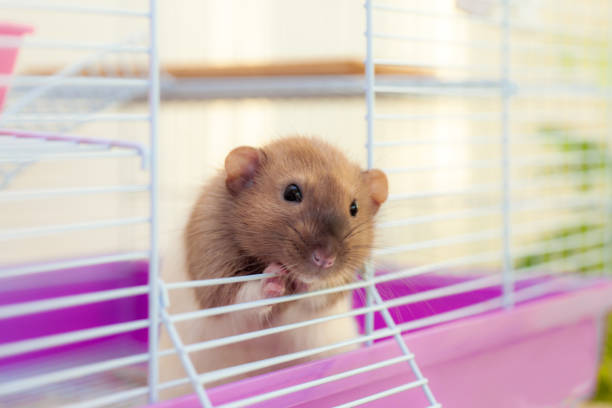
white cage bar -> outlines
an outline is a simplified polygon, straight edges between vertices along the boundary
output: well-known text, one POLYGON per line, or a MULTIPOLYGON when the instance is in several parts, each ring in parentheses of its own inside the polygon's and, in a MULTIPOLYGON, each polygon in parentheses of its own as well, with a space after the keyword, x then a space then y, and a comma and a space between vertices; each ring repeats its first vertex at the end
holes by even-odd
POLYGON ((78 60, 49 75, 0 75, 0 87, 14 87, 16 97, 9 99, 0 116, 0 164, 11 170, 0 172, 0 202, 8 206, 39 202, 42 206, 48 200, 57 202, 84 197, 112 196, 116 194, 143 194, 150 203, 149 214, 136 216, 74 222, 64 221, 41 226, 2 228, 0 239, 4 244, 76 233, 89 234, 99 230, 132 228, 148 224, 149 238, 148 249, 52 261, 1 265, 0 276, 3 285, 13 285, 17 278, 30 277, 37 279, 45 273, 59 270, 133 261, 148 261, 150 275, 149 284, 31 301, 0 306, 0 319, 10 319, 40 313, 149 294, 151 315, 145 318, 0 344, 0 358, 20 356, 29 353, 139 330, 149 330, 149 352, 130 355, 101 362, 54 367, 50 370, 25 377, 3 378, 0 390, 0 405, 12 400, 1 399, 17 394, 36 394, 41 388, 136 364, 148 364, 150 386, 115 393, 110 396, 81 401, 74 406, 104 406, 147 394, 151 403, 157 400, 158 268, 159 241, 158 222, 158 142, 159 70, 157 33, 157 1, 150 0, 145 10, 83 6, 44 2, 0 1, 0 11, 29 11, 43 15, 49 13, 71 19, 87 14, 103 25, 106 18, 118 18, 145 23, 149 36, 120 43, 105 42, 87 43, 78 39, 54 40, 35 38, 18 41, 12 35, 0 35, 0 48, 12 48, 79 51, 83 54, 78 60), (85 165, 90 158, 103 164, 113 160, 136 160, 148 180, 144 183, 46 187, 12 188, 11 184, 30 169, 42 163, 69 163, 74 169, 85 165), (128 76, 106 72, 100 74, 92 73, 91 67, 112 53, 141 54, 150 58, 146 77, 128 76), (147 123, 149 136, 147 143, 119 139, 117 135, 82 136, 72 130, 87 124, 120 123, 147 123), (42 106, 53 91, 69 89, 75 97, 89 97, 78 111, 57 110, 50 102, 42 106), (120 110, 102 112, 104 108, 146 96, 148 100, 147 110, 139 112, 120 110), (112 88, 117 89, 117 95, 99 96, 95 92, 112 88))
MULTIPOLYGON (((1 266, 0 282, 59 269, 141 260, 148 260, 147 284, 0 306, 0 320, 148 294, 147 318, 0 344, 0 359, 122 333, 148 329, 148 351, 4 381, 0 386, 1 397, 138 364, 148 364, 148 384, 73 403, 70 407, 102 407, 146 399, 155 405, 161 391, 191 383, 201 407, 245 407, 390 366, 406 363, 416 379, 336 406, 355 407, 402 392, 422 392, 430 408, 442 407, 435 397, 436 384, 426 378, 402 333, 503 308, 557 291, 587 287, 592 278, 577 272, 590 271, 594 276, 612 272, 612 210, 611 118, 612 33, 602 40, 603 32, 578 21, 567 26, 548 22, 524 23, 515 19, 514 8, 519 2, 507 0, 494 1, 497 13, 489 16, 429 7, 399 6, 371 0, 365 0, 365 75, 362 81, 312 78, 301 84, 295 79, 222 79, 213 84, 203 82, 194 92, 166 83, 168 94, 208 93, 235 97, 246 91, 270 97, 268 84, 281 93, 309 94, 299 87, 365 96, 366 168, 381 167, 392 180, 476 172, 488 173, 467 182, 416 189, 410 184, 392 190, 388 204, 399 211, 379 223, 378 229, 392 240, 376 250, 360 281, 322 290, 173 314, 168 312, 167 292, 264 279, 270 274, 165 283, 159 277, 159 113, 160 79, 157 0, 149 0, 147 11, 33 2, 0 1, 0 9, 27 9, 42 13, 59 13, 144 20, 149 24, 146 45, 134 42, 102 43, 27 38, 21 45, 27 49, 66 50, 95 53, 53 75, 0 76, 0 85, 28 88, 24 96, 7 107, 0 118, 0 126, 10 128, 0 132, 0 164, 27 165, 68 160, 137 158, 148 175, 147 182, 26 189, 0 191, 0 204, 95 197, 116 194, 148 194, 148 214, 95 221, 61 222, 48 225, 4 228, 0 231, 0 243, 149 225, 148 246, 143 250, 34 264, 1 266), (402 354, 372 364, 214 406, 204 384, 317 355, 351 345, 370 345, 382 338, 397 342, 402 354), (184 343, 176 324, 217 315, 359 289, 365 290, 366 305, 344 313, 193 343, 184 343), (365 333, 349 340, 202 373, 197 371, 190 354, 335 320, 364 316, 365 333), (146 98, 147 112, 28 112, 26 108, 52 90, 64 87, 85 90, 100 88, 129 89, 133 98, 146 98), (37 137, 26 140, 17 135, 19 126, 77 126, 104 122, 124 125, 141 122, 148 125, 148 142, 143 144, 118 141, 50 138, 38 130, 37 137), (395 321, 390 309, 486 288, 501 288, 499 297, 400 324, 395 321), (385 300, 375 285, 460 268, 481 268, 487 272, 468 280, 385 300), (377 22, 380 15, 494 30, 496 38, 478 40, 420 33, 397 32, 377 22), (129 78, 78 74, 84 66, 102 56, 115 53, 144 54, 148 57, 147 77, 129 78), (479 64, 474 58, 451 62, 410 55, 383 55, 384 44, 393 42, 406 46, 488 53, 487 63, 479 64), (405 159, 419 148, 431 155, 455 145, 489 149, 486 158, 469 156, 415 164, 405 159), (386 102, 391 98, 420 98, 436 97, 468 108, 408 112, 386 102), (159 382, 159 359, 177 354, 186 373, 183 378, 159 382), (377 66, 425 69, 439 76, 421 79, 377 74, 377 66), (532 102, 595 106, 590 115, 580 112, 569 122, 566 110, 534 109, 532 102), (587 72, 570 72, 557 62, 528 61, 534 53, 553 58, 568 54, 587 72), (422 126, 430 130, 447 123, 467 127, 466 135, 449 134, 448 126, 438 133, 412 136, 410 126, 422 126), (376 260, 410 256, 416 260, 383 274, 376 274, 376 260), (598 84, 587 64, 608 62, 606 85, 598 84), (405 228, 418 230, 442 224, 444 233, 411 236, 405 228), (161 350, 158 341, 160 326, 168 331, 174 347, 161 350), (374 314, 379 313, 387 327, 374 329, 374 314), (606 104, 607 123, 601 124, 599 104, 606 104), (559 277, 523 287, 519 284, 546 277, 559 277), (436 200, 447 200, 440 210, 426 207, 436 200), (446 205, 450 199, 463 204, 457 208, 446 205), (592 47, 581 46, 580 41, 593 42, 592 47), (453 222, 462 225, 451 232, 453 222)), ((559 4, 557 13, 579 13, 585 10, 581 5, 559 4)), ((16 40, 0 36, 0 47, 16 47, 16 40)), ((5 179, 7 185, 21 173, 19 167, 5 179)))

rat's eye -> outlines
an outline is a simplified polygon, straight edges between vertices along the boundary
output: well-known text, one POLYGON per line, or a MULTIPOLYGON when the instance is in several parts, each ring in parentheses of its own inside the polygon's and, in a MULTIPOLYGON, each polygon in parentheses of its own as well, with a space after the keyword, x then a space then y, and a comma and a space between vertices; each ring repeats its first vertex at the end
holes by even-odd
POLYGON ((302 194, 299 187, 295 184, 291 184, 286 187, 286 188, 284 192, 284 198, 286 201, 301 202, 302 200, 302 194))
POLYGON ((353 200, 350 206, 350 212, 351 216, 355 217, 358 211, 358 205, 356 200, 353 200))

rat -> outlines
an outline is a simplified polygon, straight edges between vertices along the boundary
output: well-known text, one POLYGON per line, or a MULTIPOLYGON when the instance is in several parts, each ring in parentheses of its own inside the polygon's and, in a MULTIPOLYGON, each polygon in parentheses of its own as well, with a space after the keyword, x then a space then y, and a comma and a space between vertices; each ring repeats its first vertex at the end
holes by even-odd
MULTIPOLYGON (((334 287, 354 282, 371 253, 374 236, 375 216, 388 195, 388 183, 384 172, 376 169, 364 170, 347 158, 340 150, 317 138, 295 136, 278 139, 260 148, 242 146, 234 149, 226 156, 224 168, 205 185, 191 212, 184 233, 184 259, 187 275, 194 280, 221 278, 271 273, 275 276, 244 282, 194 288, 196 303, 203 309, 334 287)), ((192 353, 197 372, 208 371, 326 345, 358 336, 355 320, 349 317, 261 337, 208 350, 198 358, 192 353)), ((208 317, 190 323, 192 330, 198 324, 203 338, 211 339, 347 312, 351 309, 350 291, 344 291, 208 317)))

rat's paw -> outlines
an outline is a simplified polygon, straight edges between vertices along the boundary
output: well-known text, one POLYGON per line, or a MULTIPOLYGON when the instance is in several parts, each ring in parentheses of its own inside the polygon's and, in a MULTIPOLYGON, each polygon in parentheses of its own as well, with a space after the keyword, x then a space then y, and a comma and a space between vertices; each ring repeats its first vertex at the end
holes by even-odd
POLYGON ((269 298, 281 296, 285 293, 285 284, 282 277, 274 277, 268 278, 263 280, 262 287, 262 294, 263 298, 269 298))
POLYGON ((271 273, 279 275, 274 277, 266 278, 261 281, 261 291, 263 299, 281 296, 285 293, 285 282, 284 275, 286 275, 286 271, 283 269, 282 265, 276 263, 272 263, 266 267, 263 273, 271 273))
MULTIPOLYGON (((273 263, 267 266, 263 273, 269 273, 277 275, 276 276, 245 282, 238 293, 236 300, 236 303, 240 303, 266 299, 281 296, 286 293, 286 285, 285 278, 286 272, 280 264, 273 263)), ((273 309, 271 305, 261 307, 261 309, 269 310, 273 309)))

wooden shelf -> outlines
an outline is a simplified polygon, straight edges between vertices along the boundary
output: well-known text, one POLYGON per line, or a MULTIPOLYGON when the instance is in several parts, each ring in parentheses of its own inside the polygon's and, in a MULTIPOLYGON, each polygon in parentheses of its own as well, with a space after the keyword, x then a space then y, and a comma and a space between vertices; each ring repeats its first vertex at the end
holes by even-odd
MULTIPOLYGON (((324 60, 313 60, 274 62, 265 62, 217 65, 211 65, 204 63, 176 64, 162 64, 162 72, 176 78, 222 78, 255 77, 296 76, 323 76, 364 75, 365 67, 363 62, 355 59, 326 59, 324 60)), ((147 66, 131 66, 125 70, 120 67, 99 65, 93 69, 89 67, 74 75, 85 76, 120 76, 124 75, 137 76, 147 75, 147 66)), ((386 75, 434 78, 434 71, 417 67, 403 67, 379 65, 374 68, 377 75, 386 75)), ((54 66, 28 69, 25 75, 51 75, 58 70, 54 66)))
MULTIPOLYGON (((343 59, 336 60, 315 60, 268 63, 259 63, 232 65, 209 65, 199 64, 167 65, 163 67, 164 71, 177 78, 235 77, 245 77, 294 76, 322 76, 345 75, 365 75, 365 64, 359 60, 343 59)), ((433 77, 433 71, 415 67, 400 67, 380 65, 375 67, 376 75, 398 75, 416 77, 433 77)))

